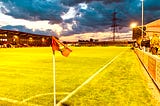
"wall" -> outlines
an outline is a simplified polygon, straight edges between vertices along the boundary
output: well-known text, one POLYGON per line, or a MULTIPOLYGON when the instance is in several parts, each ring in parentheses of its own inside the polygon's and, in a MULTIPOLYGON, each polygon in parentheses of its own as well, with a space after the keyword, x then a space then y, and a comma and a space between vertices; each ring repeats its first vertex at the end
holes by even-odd
POLYGON ((135 49, 135 52, 139 58, 146 69, 153 80, 157 85, 160 89, 160 57, 159 57, 156 55, 152 55, 151 53, 145 52, 144 51, 139 49, 135 49))

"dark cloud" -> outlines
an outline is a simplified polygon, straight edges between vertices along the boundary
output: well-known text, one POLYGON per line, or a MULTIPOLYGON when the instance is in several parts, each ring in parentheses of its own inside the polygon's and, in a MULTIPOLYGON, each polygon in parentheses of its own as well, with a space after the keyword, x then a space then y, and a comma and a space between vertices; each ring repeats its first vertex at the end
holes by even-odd
POLYGON ((160 0, 144 0, 144 6, 145 10, 152 11, 160 11, 160 0))
POLYGON ((77 5, 77 4, 85 2, 90 2, 94 0, 60 0, 63 5, 72 6, 77 5))
MULTIPOLYGON (((135 21, 137 21, 140 26, 141 22, 141 0, 2 0, 3 4, 6 8, 1 8, 1 10, 4 14, 13 16, 14 18, 18 18, 35 21, 36 20, 49 20, 49 23, 52 24, 58 23, 62 25, 66 30, 64 30, 62 34, 64 35, 68 35, 76 33, 94 32, 101 31, 106 31, 107 29, 111 29, 112 24, 113 12, 116 12, 116 22, 117 26, 121 27, 121 28, 129 26, 130 22, 135 21), (68 19, 62 19, 62 14, 66 14, 70 8, 70 7, 74 8, 76 12, 76 13, 75 17, 72 17, 68 19), (74 20, 77 23, 71 27, 74 30, 69 30, 66 28, 66 24, 68 23, 72 25, 74 20), (83 4, 87 6, 86 8, 82 8, 79 3, 85 3, 83 4)), ((144 22, 145 24, 160 18, 160 1, 158 0, 144 0, 144 22)))
POLYGON ((81 22, 79 23, 86 26, 96 27, 99 26, 105 26, 109 24, 111 24, 112 15, 111 17, 112 12, 114 11, 108 8, 101 2, 93 2, 89 4, 88 5, 88 9, 85 10, 81 9, 80 9, 79 13, 83 15, 81 17, 77 17, 77 21, 81 22))
POLYGON ((61 0, 61 3, 68 6, 72 6, 76 5, 80 3, 89 3, 94 1, 98 1, 102 2, 106 4, 115 3, 119 3, 125 1, 123 0, 61 0))
POLYGON ((58 0, 53 0, 49 1, 45 0, 4 0, 3 3, 7 9, 8 10, 10 11, 4 13, 7 15, 10 15, 14 17, 14 18, 18 18, 23 19, 36 21, 34 20, 50 20, 52 24, 53 23, 58 23, 62 22, 62 21, 61 17, 60 17, 62 13, 67 11, 67 7, 66 9, 63 5, 62 6, 58 0))
POLYGON ((20 25, 16 26, 9 25, 5 26, 0 27, 3 29, 12 30, 24 32, 35 34, 48 35, 53 35, 53 31, 49 29, 44 31, 40 30, 37 29, 37 30, 30 29, 25 27, 25 26, 20 25))
MULTIPOLYGON (((116 2, 112 1, 107 1, 113 4, 112 5, 106 4, 105 4, 102 2, 94 1, 87 4, 87 9, 80 8, 79 6, 75 7, 76 8, 78 12, 77 17, 74 18, 74 19, 77 23, 77 25, 72 32, 73 33, 79 33, 103 31, 106 31, 107 29, 111 29, 113 16, 113 12, 116 12, 116 24, 119 28, 119 29, 123 27, 128 27, 131 21, 132 21, 136 20, 141 21, 141 11, 139 11, 135 10, 137 9, 142 10, 141 9, 136 3, 138 2, 132 2, 132 5, 134 6, 129 5, 128 1, 122 3, 119 1, 118 5, 116 2), (137 8, 136 9, 132 9, 135 8, 137 8)), ((67 22, 69 23, 73 21, 71 20, 65 20, 66 24, 67 22)), ((71 33, 71 32, 72 31, 68 32, 71 33)))
POLYGON ((144 19, 145 23, 151 22, 157 19, 160 19, 160 1, 158 0, 144 0, 144 19))

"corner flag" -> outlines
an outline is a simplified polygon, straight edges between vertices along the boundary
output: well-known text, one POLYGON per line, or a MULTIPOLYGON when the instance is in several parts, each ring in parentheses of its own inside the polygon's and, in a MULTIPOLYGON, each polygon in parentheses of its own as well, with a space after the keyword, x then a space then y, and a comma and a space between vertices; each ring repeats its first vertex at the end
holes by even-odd
POLYGON ((57 39, 53 36, 52 37, 52 49, 53 51, 57 50, 60 51, 63 56, 68 57, 68 55, 71 54, 69 53, 73 51, 70 49, 64 44, 57 39))
POLYGON ((56 76, 55 61, 55 53, 54 55, 55 51, 54 53, 55 50, 60 51, 63 56, 67 57, 70 53, 71 52, 73 51, 66 46, 66 45, 61 42, 56 38, 53 36, 52 37, 52 44, 53 58, 53 82, 54 86, 53 84, 54 88, 53 86, 54 98, 54 106, 56 106, 56 76))

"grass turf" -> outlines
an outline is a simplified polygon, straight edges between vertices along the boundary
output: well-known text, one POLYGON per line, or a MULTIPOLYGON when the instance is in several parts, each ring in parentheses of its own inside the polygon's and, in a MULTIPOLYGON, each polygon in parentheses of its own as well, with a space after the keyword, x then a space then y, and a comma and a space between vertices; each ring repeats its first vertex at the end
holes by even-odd
POLYGON ((124 53, 118 58, 108 67, 102 72, 93 79, 90 83, 85 86, 78 92, 65 103, 67 103, 72 106, 156 106, 157 100, 154 99, 152 95, 148 86, 146 78, 143 73, 142 69, 136 58, 135 54, 130 50, 128 50, 124 53))
MULTIPOLYGON (((130 48, 122 47, 72 47, 73 51, 68 58, 63 57, 59 52, 56 52, 56 87, 57 93, 61 93, 63 94, 57 95, 57 100, 59 101, 67 95, 62 92, 70 92, 80 85, 100 68, 110 61, 114 57, 120 53, 121 51, 125 51, 125 53, 108 67, 101 73, 92 80, 89 84, 85 86, 65 103, 68 104, 78 106, 89 106, 93 105, 97 106, 101 103, 101 106, 109 105, 124 104, 128 106, 129 104, 134 105, 140 104, 141 105, 152 105, 154 104, 150 93, 147 88, 146 83, 140 69, 137 69, 138 63, 133 52, 128 49, 130 48)), ((3 97, 13 99, 20 101, 35 95, 49 93, 53 92, 53 74, 52 66, 53 68, 52 59, 52 53, 51 48, 13 48, 9 49, 0 49, 1 61, 0 68, 0 76, 1 74, 0 83, 0 97, 3 97)), ((28 101, 29 103, 38 104, 46 106, 53 106, 53 95, 46 95, 40 97, 34 98, 28 101)), ((0 101, 1 105, 4 101, 0 101)))

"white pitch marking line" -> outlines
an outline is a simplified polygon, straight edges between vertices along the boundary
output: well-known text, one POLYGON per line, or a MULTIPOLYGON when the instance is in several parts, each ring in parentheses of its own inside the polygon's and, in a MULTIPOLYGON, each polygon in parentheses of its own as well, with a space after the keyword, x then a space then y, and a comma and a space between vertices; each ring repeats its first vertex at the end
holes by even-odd
POLYGON ((98 74, 103 70, 109 65, 117 58, 124 52, 121 52, 120 54, 114 57, 111 61, 106 64, 95 73, 84 82, 74 90, 70 93, 64 98, 57 103, 57 106, 62 106, 60 105, 66 101, 80 89, 89 82, 98 74))
MULTIPOLYGON (((0 100, 3 101, 4 101, 15 104, 15 103, 20 104, 22 104, 22 102, 17 100, 6 98, 0 97, 0 100)), ((27 105, 32 106, 39 106, 41 105, 27 103, 27 105)), ((24 104, 25 104, 25 103, 24 102, 24 104)))
POLYGON ((12 103, 19 103, 20 101, 7 98, 0 97, 1 102, 2 101, 6 101, 12 103))
MULTIPOLYGON (((55 93, 47 93, 43 94, 39 94, 34 96, 28 97, 30 98, 25 99, 22 101, 20 102, 22 103, 26 102, 35 98, 48 95, 53 95, 55 93)), ((63 95, 61 94, 65 95, 69 94, 69 92, 56 92, 56 94, 63 95)))

